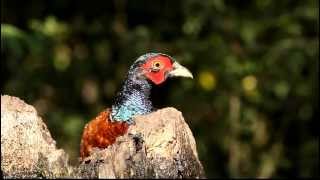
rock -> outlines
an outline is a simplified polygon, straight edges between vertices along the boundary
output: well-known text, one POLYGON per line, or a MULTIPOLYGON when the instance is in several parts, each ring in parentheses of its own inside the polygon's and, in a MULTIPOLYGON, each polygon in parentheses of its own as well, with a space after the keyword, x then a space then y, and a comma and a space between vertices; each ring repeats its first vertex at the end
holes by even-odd
POLYGON ((142 116, 137 116, 135 119, 136 124, 130 127, 127 134, 117 139, 116 143, 103 150, 96 150, 92 155, 85 159, 81 165, 85 169, 88 165, 91 169, 94 165, 96 169, 95 177, 104 178, 205 178, 203 168, 198 158, 195 141, 191 131, 183 118, 182 113, 173 108, 164 108, 148 115, 142 116))
POLYGON ((118 138, 114 144, 104 149, 97 149, 77 167, 73 167, 68 164, 68 155, 61 149, 56 149, 56 143, 52 138, 46 126, 42 120, 38 115, 34 107, 26 104, 18 98, 5 95, 1 97, 1 170, 5 178, 34 178, 38 177, 51 178, 205 178, 203 168, 198 158, 195 141, 191 131, 185 121, 181 113, 173 108, 164 108, 147 115, 135 117, 135 125, 130 126, 127 134, 118 138))
POLYGON ((69 168, 67 163, 68 161, 68 155, 62 150, 56 148, 56 142, 52 139, 51 135, 42 119, 38 116, 34 107, 26 104, 18 98, 5 95, 1 97, 1 170, 5 178, 16 178, 55 177, 62 177, 68 174, 69 168))

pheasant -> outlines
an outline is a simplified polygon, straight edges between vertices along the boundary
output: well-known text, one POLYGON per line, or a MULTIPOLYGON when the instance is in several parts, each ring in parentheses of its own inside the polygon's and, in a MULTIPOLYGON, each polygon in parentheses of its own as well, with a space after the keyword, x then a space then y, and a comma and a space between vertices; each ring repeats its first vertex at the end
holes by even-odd
POLYGON ((174 77, 186 77, 193 78, 191 72, 186 68, 181 65, 168 55, 160 53, 147 53, 147 54, 140 56, 131 66, 128 72, 126 80, 125 80, 121 90, 116 97, 111 108, 108 108, 101 112, 97 117, 86 124, 83 131, 80 147, 80 152, 81 160, 90 155, 90 152, 95 148, 105 148, 115 142, 116 138, 125 134, 130 125, 134 124, 133 116, 138 115, 143 115, 152 112, 153 108, 152 103, 149 97, 153 83, 156 86, 166 81, 167 78, 174 77))

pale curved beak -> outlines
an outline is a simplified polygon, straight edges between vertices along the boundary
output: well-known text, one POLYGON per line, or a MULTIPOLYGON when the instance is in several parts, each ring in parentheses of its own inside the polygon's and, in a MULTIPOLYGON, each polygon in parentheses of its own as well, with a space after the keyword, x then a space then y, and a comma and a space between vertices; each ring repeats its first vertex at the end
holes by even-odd
POLYGON ((173 70, 168 73, 168 76, 171 77, 185 77, 193 79, 193 75, 192 74, 188 69, 178 63, 178 62, 174 62, 173 65, 173 70))

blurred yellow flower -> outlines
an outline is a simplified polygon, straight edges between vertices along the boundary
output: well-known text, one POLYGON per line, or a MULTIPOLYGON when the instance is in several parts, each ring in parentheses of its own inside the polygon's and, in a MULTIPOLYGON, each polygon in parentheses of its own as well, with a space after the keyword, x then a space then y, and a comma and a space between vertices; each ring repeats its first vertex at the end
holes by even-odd
POLYGON ((215 75, 211 72, 207 71, 202 71, 201 73, 200 71, 199 78, 199 83, 201 87, 205 90, 209 91, 213 90, 216 86, 216 79, 215 75))

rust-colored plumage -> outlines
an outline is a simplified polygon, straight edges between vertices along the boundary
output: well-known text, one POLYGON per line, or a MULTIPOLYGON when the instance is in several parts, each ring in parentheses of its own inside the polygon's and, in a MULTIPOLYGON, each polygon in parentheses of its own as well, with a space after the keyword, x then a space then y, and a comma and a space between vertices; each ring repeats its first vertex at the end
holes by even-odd
POLYGON ((104 148, 114 143, 117 137, 118 137, 125 134, 128 128, 128 124, 124 122, 111 122, 109 118, 110 109, 107 109, 99 114, 96 118, 87 123, 83 131, 80 148, 80 154, 82 159, 90 155, 90 153, 94 147, 103 148, 104 148))

